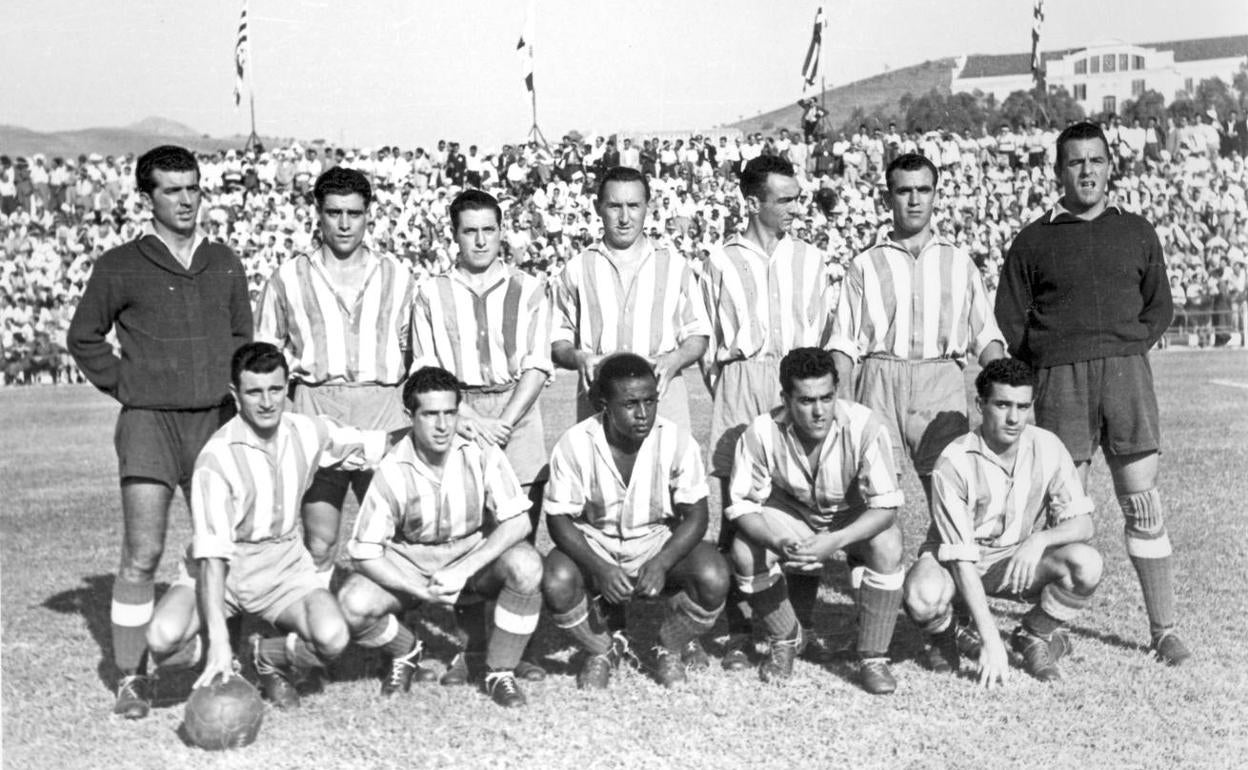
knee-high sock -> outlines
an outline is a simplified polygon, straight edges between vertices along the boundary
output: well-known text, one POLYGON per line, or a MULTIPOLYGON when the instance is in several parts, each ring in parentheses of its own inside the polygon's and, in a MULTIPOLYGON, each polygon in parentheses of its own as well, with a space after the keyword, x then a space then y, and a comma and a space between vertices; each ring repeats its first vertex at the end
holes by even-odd
POLYGON ((748 595, 750 608, 772 641, 791 639, 797 634, 799 625, 796 614, 788 597, 786 580, 782 575, 765 589, 748 595))
POLYGON ((459 629, 455 630, 455 635, 465 650, 471 652, 480 652, 486 648, 488 635, 487 610, 487 602, 483 601, 454 607, 454 617, 459 629))
POLYGON ((552 620, 557 627, 563 629, 571 636, 578 646, 592 654, 606 654, 611 648, 612 640, 600 613, 590 611, 588 598, 583 596, 578 603, 565 613, 552 613, 552 620))
POLYGON ((110 616, 115 664, 123 674, 132 674, 140 669, 146 649, 146 634, 154 609, 154 584, 151 578, 136 582, 123 581, 119 576, 114 583, 110 616))
POLYGON ((701 635, 710 631, 724 606, 708 610, 702 607, 682 590, 671 597, 668 601, 658 635, 660 644, 667 649, 674 651, 681 649, 685 644, 701 635))
POLYGON ((488 639, 486 653, 486 666, 492 670, 513 670, 519 662, 524 650, 537 627, 542 605, 542 596, 539 589, 529 593, 522 593, 505 586, 499 594, 494 610, 493 627, 488 639))
POLYGON ((362 647, 380 649, 392 657, 403 657, 409 654, 419 643, 414 634, 408 627, 398 621, 395 615, 388 614, 376 621, 356 637, 355 641, 362 647))
POLYGON ((203 634, 197 634, 189 640, 165 655, 150 654, 150 659, 156 668, 173 670, 191 668, 198 664, 202 658, 203 650, 203 634))
POLYGON ((859 606, 860 618, 857 649, 862 658, 885 657, 894 632, 898 611, 901 605, 904 570, 885 574, 864 567, 863 581, 859 596, 859 606))
POLYGON ((797 574, 791 573, 786 575, 789 599, 800 622, 804 628, 812 629, 814 624, 814 612, 817 605, 817 597, 821 581, 821 573, 812 574, 804 573, 797 574))
POLYGON ((1171 543, 1164 523, 1163 509, 1158 491, 1154 488, 1144 492, 1118 497, 1125 519, 1126 550, 1138 576, 1150 624, 1151 635, 1155 639, 1175 625, 1175 603, 1173 587, 1173 564, 1171 543))
POLYGON ((310 645, 296 634, 292 632, 283 637, 273 637, 262 639, 259 644, 256 665, 258 673, 266 673, 269 668, 287 668, 303 670, 314 668, 323 668, 327 663, 310 645))
POLYGON ((1022 625, 1031 634, 1047 639, 1052 633, 1082 612, 1090 604, 1091 597, 1081 595, 1056 583, 1048 583, 1041 591, 1040 600, 1023 616, 1022 625))

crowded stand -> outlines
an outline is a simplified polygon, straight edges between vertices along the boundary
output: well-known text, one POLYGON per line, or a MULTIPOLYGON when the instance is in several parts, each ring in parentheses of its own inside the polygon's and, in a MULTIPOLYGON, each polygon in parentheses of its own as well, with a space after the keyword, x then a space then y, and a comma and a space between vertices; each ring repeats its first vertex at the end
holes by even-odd
MULTIPOLYGON (((764 153, 785 156, 797 167, 806 213, 794 224, 794 234, 824 250, 835 277, 852 257, 871 245, 892 220, 882 197, 882 170, 900 153, 921 152, 940 169, 935 220, 937 231, 967 250, 981 269, 990 293, 1015 233, 1055 203, 1061 193, 1054 174, 1056 128, 998 126, 974 135, 943 131, 899 131, 891 125, 853 131, 805 133, 779 129, 774 135, 709 132, 703 135, 565 137, 557 145, 523 141, 494 150, 439 140, 435 148, 337 148, 319 144, 201 154, 201 228, 209 237, 229 244, 246 265, 253 301, 281 261, 312 248, 318 233, 310 186, 319 174, 334 165, 356 168, 371 177, 376 194, 366 243, 401 258, 419 279, 448 270, 456 257, 447 206, 460 190, 475 186, 498 196, 504 209, 504 258, 532 273, 553 277, 568 259, 601 237, 601 221, 594 210, 595 177, 608 167, 630 166, 648 174, 653 192, 646 232, 699 265, 729 235, 743 228, 745 216, 735 177, 744 163, 764 153)), ((92 154, 71 158, 0 156, 0 316, 5 384, 83 381, 65 351, 65 331, 97 257, 143 232, 149 216, 134 185, 135 157, 92 154)), ((1190 125, 1182 117, 1166 126, 1113 119, 1104 126, 1115 164, 1110 200, 1152 221, 1164 248, 1176 314, 1167 341, 1203 346, 1243 345, 1248 309, 1248 135, 1212 114, 1190 125)))

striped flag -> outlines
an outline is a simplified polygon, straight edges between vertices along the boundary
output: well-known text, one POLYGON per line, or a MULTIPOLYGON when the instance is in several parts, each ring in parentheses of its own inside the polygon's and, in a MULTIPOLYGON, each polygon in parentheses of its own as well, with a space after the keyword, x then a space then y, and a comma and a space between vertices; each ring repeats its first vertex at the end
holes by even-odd
POLYGON ((1043 86, 1044 76, 1041 61, 1041 54, 1039 44, 1041 27, 1044 20, 1043 0, 1033 0, 1032 50, 1031 55, 1031 68, 1034 80, 1038 86, 1043 86))
POLYGON ((234 53, 235 72, 234 101, 236 108, 240 105, 245 82, 247 66, 250 56, 250 49, 248 31, 248 0, 243 0, 234 53))
POLYGON ((803 65, 802 74, 804 79, 803 92, 815 84, 818 74, 819 63, 821 55, 822 35, 824 20, 822 6, 818 6, 812 32, 812 36, 803 65))
POLYGON ((533 56, 534 28, 535 28, 533 3, 529 2, 526 7, 526 13, 521 35, 516 47, 517 52, 521 59, 526 87, 529 93, 534 93, 533 56))

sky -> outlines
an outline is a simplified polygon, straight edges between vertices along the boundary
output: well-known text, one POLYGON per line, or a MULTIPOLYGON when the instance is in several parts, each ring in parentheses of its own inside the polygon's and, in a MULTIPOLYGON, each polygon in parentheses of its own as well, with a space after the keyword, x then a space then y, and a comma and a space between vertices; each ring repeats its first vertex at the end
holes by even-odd
MULTIPOLYGON (((801 97, 801 68, 817 6, 825 6, 824 71, 828 87, 928 60, 973 53, 1029 52, 1032 0, 629 0, 606 3, 583 0, 535 0, 534 46, 538 125, 549 140, 574 128, 587 134, 622 131, 705 129, 782 106, 801 97)), ((415 0, 251 0, 252 77, 258 133, 363 146, 380 144, 427 145, 442 137, 490 147, 526 136, 532 120, 516 46, 524 21, 526 1, 426 2, 415 0)), ((44 131, 128 125, 149 116, 167 117, 214 137, 248 133, 248 110, 233 106, 233 48, 242 0, 128 0, 123 4, 65 0, 4 0, 5 43, 0 50, 0 123, 44 131)), ((1042 49, 1070 48, 1109 38, 1141 43, 1248 33, 1248 5, 1242 0, 1096 0, 1046 0, 1042 49)))

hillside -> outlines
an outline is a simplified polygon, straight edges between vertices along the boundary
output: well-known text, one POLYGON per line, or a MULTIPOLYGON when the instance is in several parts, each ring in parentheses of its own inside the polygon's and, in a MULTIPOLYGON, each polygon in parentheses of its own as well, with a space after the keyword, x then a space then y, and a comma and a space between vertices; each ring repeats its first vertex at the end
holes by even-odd
MULTIPOLYGON (((246 136, 223 137, 210 137, 180 123, 159 117, 150 117, 126 127, 97 128, 52 132, 40 132, 16 126, 0 125, 0 153, 12 156, 29 156, 40 152, 49 157, 74 157, 95 152, 104 155, 137 154, 160 144, 176 143, 197 151, 212 151, 242 148, 246 143, 246 136)), ((287 144, 291 140, 262 137, 262 142, 269 147, 287 144)))
MULTIPOLYGON (((849 118, 854 108, 861 107, 868 112, 878 105, 896 103, 906 92, 918 97, 934 88, 947 93, 951 82, 955 59, 945 58, 887 72, 838 87, 827 89, 824 95, 830 126, 838 127, 849 118)), ((770 133, 781 127, 800 129, 801 110, 794 99, 790 105, 728 125, 747 133, 758 132, 770 133)))

